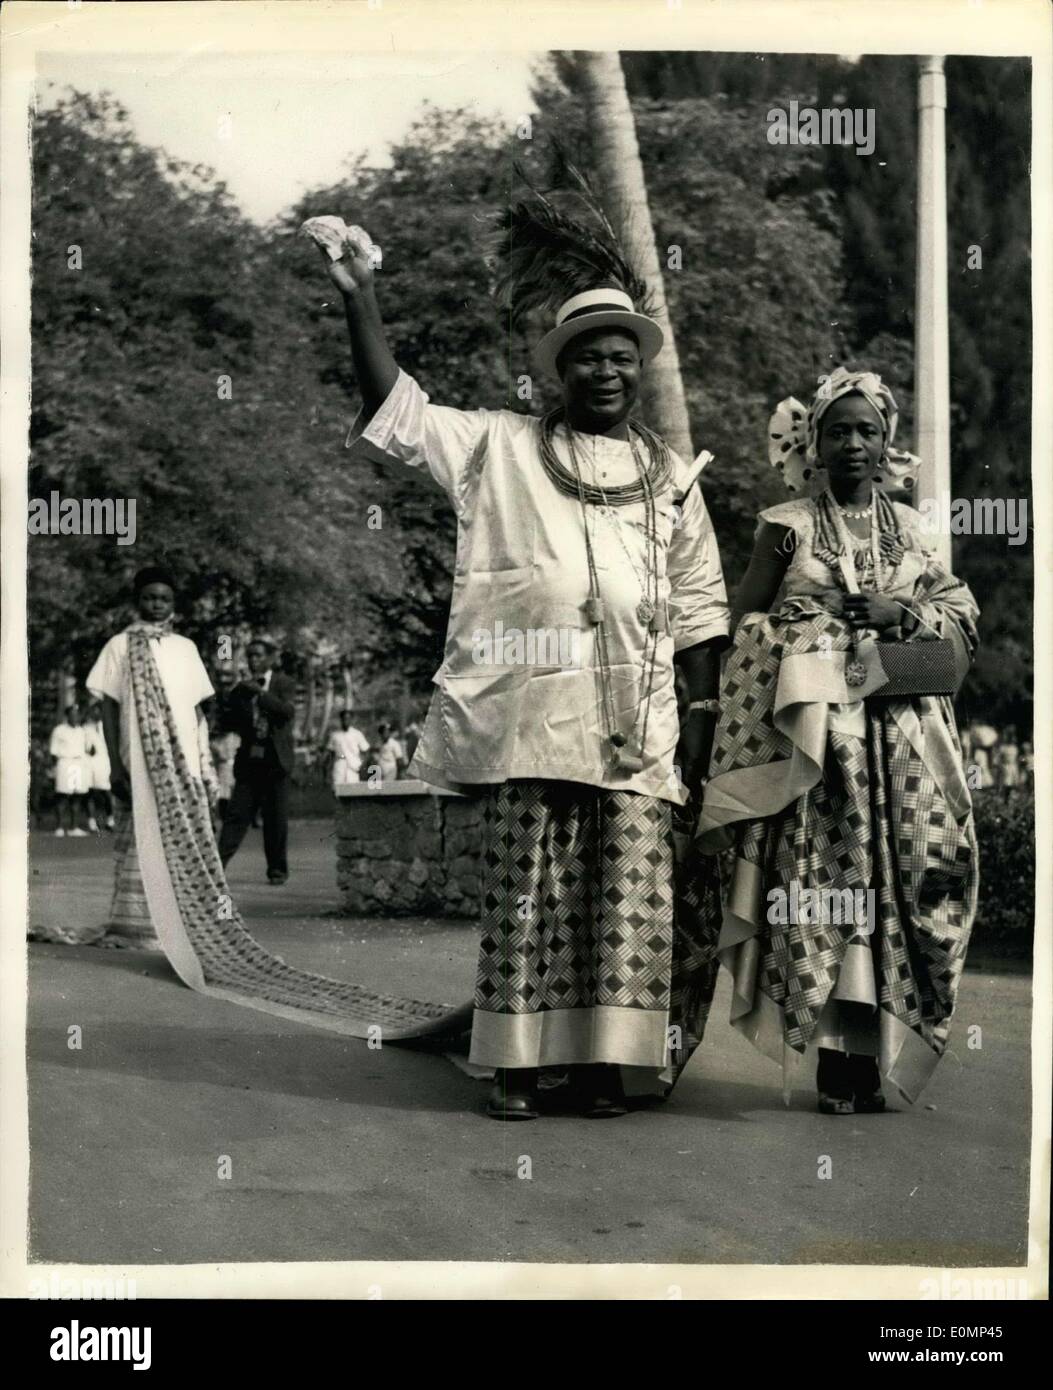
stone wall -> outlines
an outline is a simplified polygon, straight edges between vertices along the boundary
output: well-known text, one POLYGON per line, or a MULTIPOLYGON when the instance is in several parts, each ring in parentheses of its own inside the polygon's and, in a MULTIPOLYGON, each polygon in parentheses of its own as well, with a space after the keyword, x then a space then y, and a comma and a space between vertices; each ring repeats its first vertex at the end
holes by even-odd
POLYGON ((480 798, 438 793, 417 782, 402 782, 375 789, 359 784, 339 799, 336 815, 337 853, 337 882, 344 910, 349 916, 433 915, 473 917, 479 914, 482 805, 480 798))

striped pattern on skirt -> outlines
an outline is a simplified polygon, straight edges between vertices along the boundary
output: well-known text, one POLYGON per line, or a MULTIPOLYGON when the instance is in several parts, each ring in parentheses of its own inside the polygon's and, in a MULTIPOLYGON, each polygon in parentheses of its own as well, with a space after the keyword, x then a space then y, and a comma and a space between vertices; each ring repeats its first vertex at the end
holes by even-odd
POLYGON ((114 846, 115 852, 115 877, 107 937, 133 945, 160 949, 161 945, 152 922, 140 871, 134 833, 134 822, 130 808, 121 807, 118 812, 114 846))

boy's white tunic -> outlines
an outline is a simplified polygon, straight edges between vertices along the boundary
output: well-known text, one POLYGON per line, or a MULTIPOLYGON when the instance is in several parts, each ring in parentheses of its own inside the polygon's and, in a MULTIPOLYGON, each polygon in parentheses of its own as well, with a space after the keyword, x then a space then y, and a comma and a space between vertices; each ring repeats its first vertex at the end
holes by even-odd
MULTIPOLYGON (((458 520, 455 572, 445 656, 411 772, 448 789, 518 779, 551 779, 641 793, 681 804, 687 797, 673 770, 679 729, 672 654, 728 632, 728 606, 716 540, 697 480, 709 454, 688 465, 674 454, 674 486, 657 499, 659 598, 666 601, 670 628, 658 641, 642 771, 627 774, 611 767, 594 627, 584 615, 589 586, 582 504, 555 487, 540 462, 540 420, 508 411, 462 411, 433 405, 413 379, 402 372, 390 394, 365 427, 352 426, 353 450, 427 468, 451 498, 458 520), (567 667, 555 664, 569 653, 577 664, 567 667)), ((644 592, 646 542, 644 502, 618 507, 586 506, 607 630, 612 692, 618 728, 629 735, 647 682, 646 626, 636 611, 644 592)), ((638 471, 628 442, 577 432, 575 446, 585 483, 614 487, 637 480, 638 471)), ((565 429, 559 426, 553 442, 562 464, 571 467, 565 429)), ((643 708, 634 733, 642 733, 643 708)))
MULTIPOLYGON (((200 776, 200 741, 198 705, 215 693, 196 646, 191 640, 175 632, 151 639, 151 649, 172 713, 180 746, 194 776, 200 776)), ((106 696, 118 702, 120 709, 120 752, 126 767, 131 771, 132 725, 137 723, 131 680, 127 631, 122 631, 110 638, 102 649, 85 682, 87 688, 96 697, 106 696)))

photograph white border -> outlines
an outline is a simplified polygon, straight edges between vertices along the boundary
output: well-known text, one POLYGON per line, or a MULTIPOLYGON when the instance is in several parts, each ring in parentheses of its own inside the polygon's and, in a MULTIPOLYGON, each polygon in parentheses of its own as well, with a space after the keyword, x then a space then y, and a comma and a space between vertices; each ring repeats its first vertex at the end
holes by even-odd
MULTIPOLYGON (((1034 248, 1032 456, 1034 547, 1036 845, 1053 844, 1053 711, 1051 631, 1053 559, 1050 537, 1053 443, 1050 246, 1053 181, 1053 32, 1047 0, 686 0, 515 0, 357 0, 203 3, 28 3, 12 0, 0 12, 2 99, 0 254, 3 372, 0 394, 3 622, 0 631, 0 878, 3 910, 0 937, 0 1127, 4 1148, 0 1182, 0 1295, 25 1298, 37 1279, 133 1279, 138 1297, 419 1299, 921 1299, 941 1270, 914 1266, 662 1265, 310 1262, 206 1265, 60 1266, 27 1263, 28 1141, 26 1066, 28 702, 25 592, 30 334, 29 125, 39 55, 130 55, 142 67, 228 51, 256 55, 262 72, 333 51, 434 54, 451 48, 508 53, 584 49, 1023 56, 1032 60, 1032 244, 1034 248)), ((1051 1070, 1053 867, 1048 853, 1039 856, 1033 989, 1030 1238, 1027 1267, 952 1271, 955 1279, 1027 1281, 1028 1298, 1046 1298, 1051 1070)))

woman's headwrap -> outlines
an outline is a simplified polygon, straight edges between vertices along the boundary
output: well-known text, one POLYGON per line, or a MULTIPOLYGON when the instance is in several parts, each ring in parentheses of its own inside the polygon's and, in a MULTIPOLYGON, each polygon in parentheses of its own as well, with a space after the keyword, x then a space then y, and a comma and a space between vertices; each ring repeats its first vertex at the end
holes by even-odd
POLYGON ((826 485, 826 469, 818 459, 818 442, 821 420, 830 406, 845 395, 856 393, 864 397, 876 412, 881 422, 883 435, 882 460, 873 480, 886 489, 912 492, 920 465, 916 456, 892 447, 898 420, 898 409, 892 393, 877 374, 870 372, 851 372, 842 366, 829 375, 820 377, 817 391, 809 408, 792 396, 780 402, 770 418, 768 448, 770 463, 780 471, 788 492, 797 493, 813 491, 826 485))

